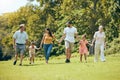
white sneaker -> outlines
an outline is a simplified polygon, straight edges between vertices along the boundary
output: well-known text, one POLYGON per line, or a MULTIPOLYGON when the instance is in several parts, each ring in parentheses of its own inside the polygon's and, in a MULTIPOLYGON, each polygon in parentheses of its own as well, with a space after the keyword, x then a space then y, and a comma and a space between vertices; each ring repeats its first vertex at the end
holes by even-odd
POLYGON ((30 63, 33 64, 35 63, 30 63))

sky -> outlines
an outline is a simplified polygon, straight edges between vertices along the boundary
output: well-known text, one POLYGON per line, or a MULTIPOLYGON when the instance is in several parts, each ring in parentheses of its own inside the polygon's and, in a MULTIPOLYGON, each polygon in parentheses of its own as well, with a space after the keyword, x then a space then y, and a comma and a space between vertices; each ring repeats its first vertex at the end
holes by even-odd
MULTIPOLYGON (((0 0, 0 15, 4 13, 12 12, 17 11, 20 7, 24 6, 29 2, 26 0, 0 0)), ((31 3, 36 4, 38 3, 35 1, 31 3)))

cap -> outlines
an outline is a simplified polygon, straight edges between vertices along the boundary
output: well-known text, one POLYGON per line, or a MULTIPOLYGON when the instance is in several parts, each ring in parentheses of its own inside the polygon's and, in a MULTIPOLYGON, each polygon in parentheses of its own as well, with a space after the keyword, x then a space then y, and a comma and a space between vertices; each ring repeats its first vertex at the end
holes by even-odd
POLYGON ((25 24, 20 24, 20 28, 21 27, 25 26, 25 24))
POLYGON ((66 24, 66 25, 71 24, 73 23, 70 21, 69 20, 66 24))

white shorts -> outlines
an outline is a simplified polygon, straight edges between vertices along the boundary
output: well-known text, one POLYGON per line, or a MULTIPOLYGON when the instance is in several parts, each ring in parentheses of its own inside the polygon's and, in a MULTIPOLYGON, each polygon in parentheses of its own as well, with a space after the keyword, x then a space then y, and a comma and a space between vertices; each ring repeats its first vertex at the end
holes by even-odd
POLYGON ((72 49, 74 45, 74 44, 75 43, 71 42, 65 40, 65 47, 66 49, 69 48, 72 50, 72 49))

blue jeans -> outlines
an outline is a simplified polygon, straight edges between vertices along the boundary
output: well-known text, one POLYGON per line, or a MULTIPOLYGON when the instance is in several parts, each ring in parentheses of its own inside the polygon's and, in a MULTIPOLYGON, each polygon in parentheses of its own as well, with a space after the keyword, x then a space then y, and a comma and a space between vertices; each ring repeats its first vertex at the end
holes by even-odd
POLYGON ((51 44, 44 44, 43 46, 45 54, 45 58, 48 62, 50 54, 50 53, 52 49, 53 45, 51 44))

